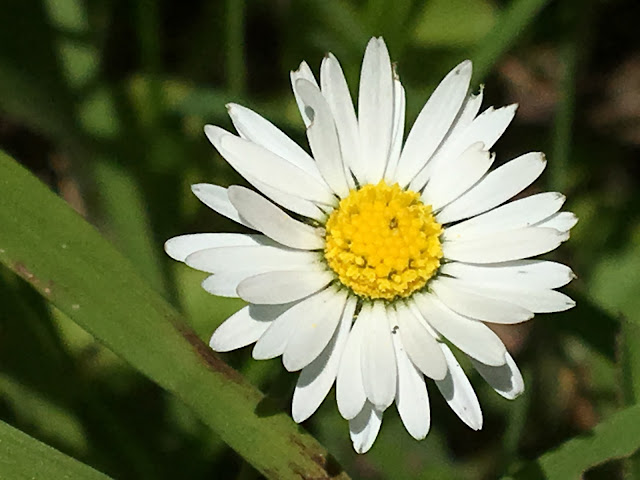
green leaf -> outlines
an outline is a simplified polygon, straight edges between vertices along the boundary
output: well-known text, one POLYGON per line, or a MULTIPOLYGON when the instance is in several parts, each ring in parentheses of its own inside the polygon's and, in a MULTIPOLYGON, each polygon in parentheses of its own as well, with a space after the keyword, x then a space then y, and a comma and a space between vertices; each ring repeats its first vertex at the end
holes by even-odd
POLYGON ((0 448, 3 452, 0 456, 0 478, 19 480, 48 479, 52 480, 61 479, 106 480, 110 478, 86 465, 48 446, 5 423, 0 420, 0 448))
POLYGON ((534 462, 529 464, 510 478, 517 479, 535 479, 564 480, 581 478, 583 473, 588 469, 612 459, 624 458, 632 454, 640 448, 640 405, 636 405, 617 412, 599 424, 591 431, 568 441, 555 450, 545 453, 534 462))
POLYGON ((593 277, 589 285, 589 292, 592 298, 614 315, 623 315, 630 321, 640 324, 640 297, 637 293, 640 286, 640 226, 635 226, 634 233, 628 244, 618 251, 604 253, 599 259, 593 270, 593 277))
MULTIPOLYGON (((185 323, 183 318, 146 283, 120 254, 62 200, 53 194, 32 175, 6 155, 0 153, 0 188, 3 193, 3 207, 0 211, 0 261, 20 275, 57 307, 134 367, 183 401, 230 446, 267 477, 281 479, 308 477, 326 478, 329 470, 336 468, 325 449, 293 423, 286 413, 264 408, 264 396, 215 355, 185 323)), ((339 468, 334 478, 349 478, 339 468)))

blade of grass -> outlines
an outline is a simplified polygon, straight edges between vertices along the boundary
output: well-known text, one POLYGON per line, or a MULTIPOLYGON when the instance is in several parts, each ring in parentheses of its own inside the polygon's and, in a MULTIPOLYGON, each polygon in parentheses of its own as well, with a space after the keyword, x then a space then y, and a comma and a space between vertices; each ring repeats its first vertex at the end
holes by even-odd
POLYGON ((79 478, 86 480, 108 480, 109 477, 74 459, 54 449, 1 421, 0 422, 0 478, 17 480, 29 480, 43 478, 54 480, 60 479, 79 478))
POLYGON ((556 449, 545 453, 534 462, 527 464, 522 470, 508 478, 516 480, 535 479, 562 480, 582 478, 582 474, 590 468, 612 459, 624 458, 636 452, 640 447, 640 405, 636 405, 619 411, 603 421, 588 433, 577 437, 568 441, 556 449))
POLYGON ((559 88, 560 96, 554 121, 551 152, 553 161, 549 163, 549 185, 552 190, 566 192, 570 183, 569 165, 571 152, 573 123, 575 115, 576 101, 576 80, 578 71, 585 55, 588 50, 591 13, 593 9, 592 2, 582 2, 573 6, 571 13, 567 12, 570 22, 569 28, 570 36, 560 48, 560 62, 563 67, 559 88))
POLYGON ((497 22, 485 38, 480 41, 479 45, 471 55, 474 65, 473 84, 481 83, 502 55, 512 46, 515 41, 533 21, 536 16, 550 0, 512 0, 500 16, 497 22))
MULTIPOLYGON (((640 326, 634 322, 628 321, 621 322, 622 327, 621 350, 621 355, 622 385, 624 398, 626 405, 636 405, 640 404, 640 326)), ((636 452, 627 462, 628 478, 640 478, 640 454, 636 452)))
POLYGON ((266 408, 263 395, 223 362, 186 326, 183 318, 142 279, 128 262, 62 200, 53 194, 31 174, 5 154, 0 154, 0 189, 3 193, 3 207, 0 211, 0 261, 22 277, 53 304, 134 367, 183 401, 230 446, 267 477, 275 479, 347 477, 312 436, 305 433, 283 412, 266 408))
POLYGON ((125 168, 112 159, 104 157, 98 157, 100 161, 94 162, 93 169, 96 183, 99 188, 97 195, 107 221, 107 230, 114 242, 129 259, 139 262, 141 273, 156 290, 162 292, 167 291, 158 256, 158 252, 154 251, 152 229, 148 216, 145 210, 145 201, 133 175, 125 168))
POLYGON ((244 45, 245 13, 246 7, 245 0, 227 0, 226 5, 226 56, 227 84, 232 97, 236 97, 241 95, 245 92, 246 84, 246 74, 244 45))

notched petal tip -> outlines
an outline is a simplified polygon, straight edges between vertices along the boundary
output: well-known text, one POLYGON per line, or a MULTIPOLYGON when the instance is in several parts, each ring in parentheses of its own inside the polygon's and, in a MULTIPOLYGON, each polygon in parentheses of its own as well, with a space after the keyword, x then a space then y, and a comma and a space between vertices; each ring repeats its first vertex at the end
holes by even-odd
POLYGON ((290 73, 292 75, 296 75, 300 74, 304 71, 310 71, 310 68, 306 61, 302 61, 296 70, 291 70, 290 73))

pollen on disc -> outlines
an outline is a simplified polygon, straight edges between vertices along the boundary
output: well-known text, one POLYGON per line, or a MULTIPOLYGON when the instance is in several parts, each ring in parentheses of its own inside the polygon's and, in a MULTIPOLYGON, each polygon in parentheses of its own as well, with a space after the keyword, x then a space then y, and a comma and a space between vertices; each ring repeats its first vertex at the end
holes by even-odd
POLYGON ((408 296, 424 287, 440 266, 442 251, 439 238, 443 228, 436 222, 430 205, 425 205, 417 192, 401 189, 398 184, 388 185, 382 180, 378 185, 367 185, 350 193, 331 214, 326 224, 326 241, 324 255, 329 266, 337 275, 340 281, 358 295, 365 298, 391 300, 408 296))

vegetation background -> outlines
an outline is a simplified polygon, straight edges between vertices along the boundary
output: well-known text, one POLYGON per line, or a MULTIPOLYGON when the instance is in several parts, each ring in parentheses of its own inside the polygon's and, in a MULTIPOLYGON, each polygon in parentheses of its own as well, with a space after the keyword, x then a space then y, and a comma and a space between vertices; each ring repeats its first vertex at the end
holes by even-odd
MULTIPOLYGON (((303 128, 290 89, 288 73, 306 59, 317 74, 321 57, 329 50, 340 59, 354 94, 366 40, 375 34, 384 36, 407 90, 408 126, 445 72, 467 57, 474 61, 474 88, 485 83, 485 106, 519 102, 518 116, 495 148, 502 162, 526 151, 545 150, 549 161, 546 173, 530 190, 561 190, 581 221, 553 258, 571 265, 579 277, 565 290, 579 302, 571 312, 538 316, 528 323, 498 330, 524 372, 527 391, 512 403, 499 397, 475 375, 471 377, 483 407, 485 427, 474 433, 460 422, 437 394, 432 394, 432 431, 424 442, 413 441, 391 408, 375 446, 362 457, 352 451, 346 422, 338 414, 333 394, 304 426, 333 456, 330 474, 371 479, 579 478, 595 479, 640 478, 640 414, 640 328, 640 54, 640 3, 633 0, 306 0, 190 0, 3 0, 0 6, 0 150, 0 262, 0 349, 0 478, 10 478, 90 478, 97 473, 71 461, 70 456, 115 479, 312 477, 291 467, 297 454, 279 448, 280 429, 314 442, 286 419, 296 375, 286 373, 277 360, 254 363, 247 348, 221 357, 267 395, 244 404, 219 384, 210 382, 182 342, 199 346, 242 302, 209 296, 198 286, 204 275, 169 260, 161 249, 165 239, 186 232, 240 231, 239 227, 202 206, 190 192, 190 183, 243 183, 205 139, 202 128, 206 122, 232 128, 224 104, 235 101, 262 113, 307 148, 303 128), (87 221, 80 221, 15 163, 25 166, 87 221), (183 311, 181 337, 161 312, 174 312, 183 311), (133 265, 133 269, 86 224, 91 223, 133 265), (37 438, 65 455, 43 448, 37 438)), ((201 349, 199 355, 225 375, 232 376, 201 349)))

